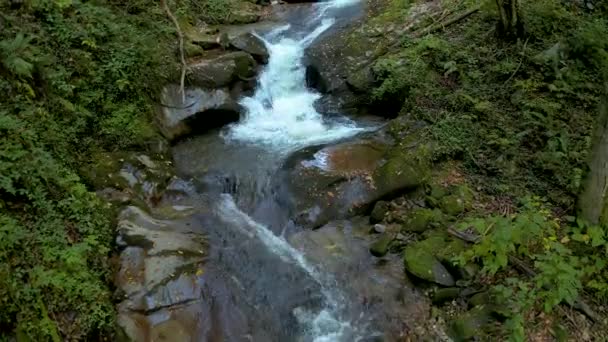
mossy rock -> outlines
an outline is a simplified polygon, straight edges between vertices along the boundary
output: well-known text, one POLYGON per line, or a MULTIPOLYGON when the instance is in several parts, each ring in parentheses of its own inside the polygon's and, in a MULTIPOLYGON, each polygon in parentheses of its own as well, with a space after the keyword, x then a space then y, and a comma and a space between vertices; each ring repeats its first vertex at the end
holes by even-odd
POLYGON ((490 303, 491 297, 489 292, 487 291, 483 291, 485 292, 480 292, 474 295, 470 298, 468 302, 470 306, 475 307, 480 306, 487 305, 490 303))
POLYGON ((386 255, 389 251, 391 242, 394 240, 394 234, 388 232, 384 232, 370 247, 370 253, 377 257, 382 257, 386 255))
POLYGON ((459 297, 461 292, 461 289, 457 287, 450 287, 446 288, 443 288, 437 289, 433 295, 432 300, 433 304, 438 305, 442 304, 446 302, 451 301, 459 297))
POLYGON ((449 272, 433 254, 429 246, 434 244, 434 241, 425 240, 406 247, 404 254, 404 260, 406 269, 416 277, 445 286, 454 286, 455 282, 453 277, 449 272))
POLYGON ((447 190, 443 187, 439 185, 433 184, 429 184, 427 190, 427 194, 426 200, 429 205, 434 208, 439 208, 441 199, 444 197, 448 194, 447 190))
POLYGON ((204 54, 204 50, 201 46, 194 44, 190 42, 186 42, 184 45, 184 51, 187 57, 193 57, 200 56, 204 54))
POLYGON ((450 337, 456 342, 469 340, 475 337, 482 337, 484 334, 484 330, 492 321, 492 310, 487 306, 480 306, 472 309, 460 316, 451 323, 449 330, 450 337))
POLYGON ((437 258, 443 262, 452 263, 452 260, 466 250, 466 244, 462 240, 454 239, 446 235, 442 238, 444 243, 441 249, 436 250, 436 254, 437 258))
POLYGON ((430 173, 430 165, 426 146, 422 145, 410 151, 392 151, 387 162, 378 169, 374 175, 374 180, 376 188, 383 194, 388 195, 415 188, 426 182, 430 173))
POLYGON ((441 209, 448 215, 452 216, 456 216, 461 214, 466 211, 471 210, 473 205, 474 195, 472 191, 465 185, 461 185, 452 191, 450 195, 443 197, 439 202, 441 209))
POLYGON ((389 208, 388 202, 384 201, 378 201, 374 206, 372 211, 370 215, 370 223, 375 224, 383 221, 386 213, 388 212, 389 208))
POLYGON ((433 210, 425 208, 419 208, 421 209, 416 209, 407 215, 405 218, 402 230, 409 232, 415 232, 420 233, 425 231, 433 225, 442 222, 442 218, 443 214, 438 210, 433 210))

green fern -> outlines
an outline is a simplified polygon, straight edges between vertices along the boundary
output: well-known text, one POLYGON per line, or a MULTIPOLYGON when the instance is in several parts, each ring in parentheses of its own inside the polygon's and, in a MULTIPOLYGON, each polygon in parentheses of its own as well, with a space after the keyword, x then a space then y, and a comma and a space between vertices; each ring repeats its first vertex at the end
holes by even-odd
POLYGON ((10 73, 17 77, 26 78, 31 78, 34 68, 34 64, 27 60, 31 60, 30 47, 31 37, 27 37, 22 33, 18 33, 14 39, 10 40, 4 40, 0 41, 0 61, 4 69, 5 69, 10 73))

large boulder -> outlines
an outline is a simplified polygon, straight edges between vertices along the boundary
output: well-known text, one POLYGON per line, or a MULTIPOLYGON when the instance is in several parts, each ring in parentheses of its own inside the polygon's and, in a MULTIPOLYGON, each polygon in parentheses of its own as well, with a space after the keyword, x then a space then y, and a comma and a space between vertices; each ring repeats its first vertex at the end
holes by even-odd
POLYGON ((226 89, 217 89, 207 90, 199 88, 186 88, 185 93, 185 101, 178 85, 166 85, 161 92, 161 104, 158 111, 157 122, 162 133, 166 138, 172 141, 192 133, 203 131, 239 120, 240 105, 232 98, 230 92, 226 89))
POLYGON ((390 51, 392 47, 417 28, 434 13, 440 12, 438 2, 421 2, 412 6, 407 10, 407 14, 396 17, 396 13, 401 13, 400 4, 396 1, 385 1, 367 0, 363 16, 356 15, 348 20, 340 22, 322 35, 305 50, 305 62, 307 66, 307 84, 326 95, 318 102, 317 109, 323 112, 343 111, 354 113, 364 112, 381 116, 392 117, 396 113, 386 110, 379 111, 373 105, 370 95, 376 84, 373 66, 376 60, 390 51))
POLYGON ((228 43, 231 47, 245 52, 250 54, 259 62, 264 64, 268 62, 269 53, 263 40, 258 37, 258 36, 251 32, 245 32, 238 35, 232 37, 228 36, 228 43))
POLYGON ((413 244, 407 247, 404 252, 404 260, 406 269, 412 274, 418 278, 439 284, 445 286, 454 286, 455 282, 454 278, 441 262, 433 254, 433 249, 438 247, 434 245, 434 241, 425 240, 421 242, 413 244))
POLYGON ((399 257, 394 254, 388 254, 382 260, 370 256, 369 247, 376 235, 370 235, 367 220, 361 216, 353 219, 331 222, 317 230, 302 230, 288 238, 292 246, 304 254, 307 260, 332 277, 330 281, 340 284, 341 300, 348 303, 353 312, 365 312, 364 322, 373 327, 375 332, 382 335, 362 340, 369 341, 401 341, 404 333, 409 333, 418 325, 428 320, 430 311, 430 304, 423 294, 415 289, 408 280, 399 257))
POLYGON ((425 145, 420 145, 407 150, 396 147, 390 148, 383 139, 380 131, 376 136, 330 146, 292 158, 286 165, 291 168, 287 174, 287 181, 296 214, 296 223, 304 227, 317 228, 333 218, 346 218, 354 215, 369 214, 377 201, 393 198, 415 189, 426 181, 429 171, 429 166, 426 160, 425 145))
POLYGON ((249 80, 255 77, 257 70, 257 64, 254 58, 250 54, 243 51, 238 51, 220 55, 219 57, 208 59, 203 59, 189 65, 189 79, 193 86, 204 88, 219 88, 226 87, 239 80, 249 80))

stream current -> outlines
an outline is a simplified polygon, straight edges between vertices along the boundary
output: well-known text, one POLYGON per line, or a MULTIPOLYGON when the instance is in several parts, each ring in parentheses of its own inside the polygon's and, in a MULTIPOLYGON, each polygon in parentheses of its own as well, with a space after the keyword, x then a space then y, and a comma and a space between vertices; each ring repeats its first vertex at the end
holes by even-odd
POLYGON ((370 325, 362 307, 354 307, 339 281, 321 266, 308 260, 307 256, 289 243, 288 236, 299 229, 290 219, 291 215, 275 179, 281 167, 291 154, 304 148, 336 142, 370 130, 369 125, 359 124, 343 116, 324 117, 312 106, 321 95, 306 87, 305 68, 303 64, 304 51, 315 39, 332 27, 343 12, 356 5, 356 0, 333 0, 312 5, 314 10, 307 13, 307 17, 276 28, 259 36, 265 43, 270 55, 268 63, 260 74, 256 91, 252 96, 242 98, 240 102, 245 109, 240 121, 215 134, 211 134, 185 142, 175 148, 174 153, 178 170, 197 184, 197 190, 206 196, 214 213, 223 224, 208 231, 211 249, 210 261, 228 275, 251 309, 245 314, 261 316, 258 329, 265 330, 261 337, 247 336, 251 340, 302 341, 356 341, 372 339, 378 335, 370 325))

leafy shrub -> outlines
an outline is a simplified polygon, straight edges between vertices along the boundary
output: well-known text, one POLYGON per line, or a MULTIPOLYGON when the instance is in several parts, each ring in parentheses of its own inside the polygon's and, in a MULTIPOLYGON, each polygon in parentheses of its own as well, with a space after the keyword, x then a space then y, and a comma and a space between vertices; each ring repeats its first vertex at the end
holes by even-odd
POLYGON ((0 104, 0 340, 39 341, 84 340, 113 340, 114 310, 111 297, 109 257, 114 234, 108 209, 76 172, 92 158, 92 151, 143 148, 146 141, 157 134, 151 126, 151 96, 156 96, 160 87, 176 73, 174 28, 158 4, 141 1, 84 2, 59 0, 51 1, 32 0, 21 3, 0 2, 0 91, 3 95, 0 104))

